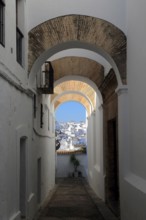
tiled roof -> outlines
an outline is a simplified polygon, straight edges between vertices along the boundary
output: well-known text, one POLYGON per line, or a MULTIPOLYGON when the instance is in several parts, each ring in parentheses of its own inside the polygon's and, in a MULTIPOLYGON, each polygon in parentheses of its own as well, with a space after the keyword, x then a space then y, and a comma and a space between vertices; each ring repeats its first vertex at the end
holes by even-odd
POLYGON ((85 153, 81 150, 75 150, 77 151, 73 150, 68 151, 66 150, 58 150, 56 151, 58 155, 64 155, 77 154, 83 154, 85 153))

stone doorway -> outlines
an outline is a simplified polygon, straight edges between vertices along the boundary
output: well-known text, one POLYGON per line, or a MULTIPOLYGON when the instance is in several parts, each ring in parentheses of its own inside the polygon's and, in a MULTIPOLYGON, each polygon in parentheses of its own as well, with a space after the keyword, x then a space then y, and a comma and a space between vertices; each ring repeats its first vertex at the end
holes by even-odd
POLYGON ((117 119, 115 118, 110 120, 107 123, 107 140, 106 159, 106 177, 105 186, 106 198, 106 202, 110 209, 118 216, 120 215, 119 206, 119 177, 118 158, 118 147, 117 128, 117 119))

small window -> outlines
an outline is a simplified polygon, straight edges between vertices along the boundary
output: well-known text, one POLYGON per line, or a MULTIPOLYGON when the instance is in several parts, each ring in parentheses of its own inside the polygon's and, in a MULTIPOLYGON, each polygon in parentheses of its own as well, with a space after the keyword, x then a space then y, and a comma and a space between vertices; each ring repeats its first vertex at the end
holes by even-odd
POLYGON ((24 14, 24 0, 16 0, 16 58, 18 63, 22 66, 24 66, 24 44, 23 46, 24 42, 24 34, 23 34, 25 29, 24 28, 24 23, 25 19, 24 14))
POLYGON ((23 35, 19 29, 20 28, 17 28, 16 33, 17 37, 16 35, 17 39, 17 44, 16 42, 17 48, 17 61, 21 66, 23 63, 23 59, 22 54, 23 50, 22 45, 23 39, 23 35))
POLYGON ((1 0, 0 1, 0 44, 4 46, 5 44, 5 29, 4 31, 5 27, 5 15, 4 11, 5 9, 5 5, 3 1, 1 0))

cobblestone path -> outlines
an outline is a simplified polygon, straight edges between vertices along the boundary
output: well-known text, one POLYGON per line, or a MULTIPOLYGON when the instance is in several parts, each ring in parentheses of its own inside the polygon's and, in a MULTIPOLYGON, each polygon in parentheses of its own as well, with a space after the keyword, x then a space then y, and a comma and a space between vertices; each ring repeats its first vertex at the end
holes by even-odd
POLYGON ((39 220, 93 220, 117 220, 117 219, 107 208, 100 199, 97 198, 83 178, 67 178, 65 179, 60 179, 57 184, 57 188, 52 197, 44 209, 41 213, 39 220))

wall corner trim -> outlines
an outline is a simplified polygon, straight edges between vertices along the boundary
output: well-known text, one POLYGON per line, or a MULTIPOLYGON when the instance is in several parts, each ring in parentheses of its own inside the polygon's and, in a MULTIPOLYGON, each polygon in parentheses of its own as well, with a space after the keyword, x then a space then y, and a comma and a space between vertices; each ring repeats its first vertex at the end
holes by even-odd
POLYGON ((119 97, 121 94, 128 93, 128 86, 127 85, 123 85, 118 87, 117 88, 115 91, 118 95, 119 97))

